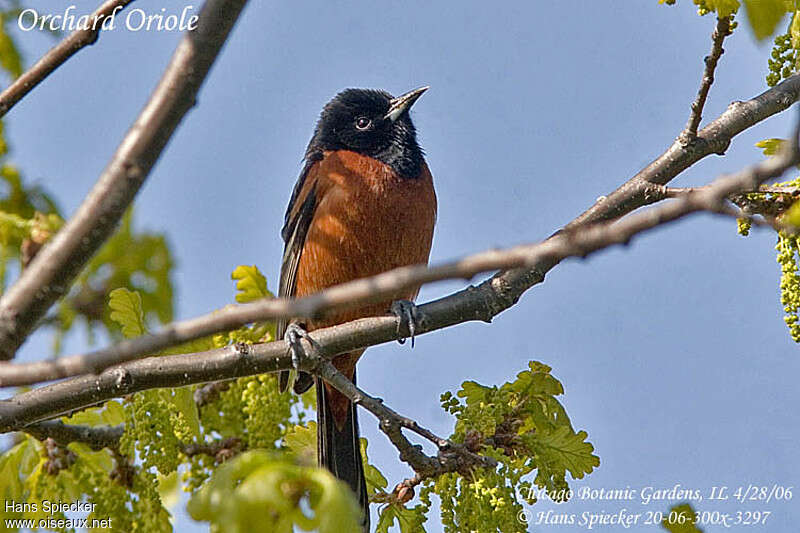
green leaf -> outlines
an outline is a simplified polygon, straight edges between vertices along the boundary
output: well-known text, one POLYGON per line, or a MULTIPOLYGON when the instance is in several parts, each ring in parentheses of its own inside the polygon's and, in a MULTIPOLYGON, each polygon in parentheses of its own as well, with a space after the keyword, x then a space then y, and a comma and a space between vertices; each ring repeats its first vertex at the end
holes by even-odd
POLYGON ((486 396, 492 389, 491 387, 487 387, 473 381, 466 381, 462 383, 461 390, 458 391, 457 395, 462 398, 463 398, 469 403, 477 404, 484 400, 486 396))
POLYGON ((235 295, 237 303, 246 303, 261 299, 266 297, 269 298, 273 297, 272 293, 267 290, 266 278, 260 272, 256 266, 238 265, 231 275, 231 279, 237 280, 236 288, 239 292, 235 295))
POLYGON ((31 473, 32 469, 31 459, 33 455, 39 452, 41 445, 37 445, 37 441, 31 437, 26 437, 22 441, 0 456, 0 497, 7 501, 24 501, 24 490, 23 483, 31 473))
POLYGON ((376 528, 376 533, 388 533, 390 528, 395 522, 397 505, 386 505, 381 508, 379 512, 379 519, 376 528))
POLYGON ((422 525, 426 520, 425 515, 419 507, 413 508, 409 508, 404 505, 397 503, 393 503, 385 506, 381 508, 378 523, 376 527, 376 533, 388 533, 390 527, 397 521, 401 533, 426 533, 422 525))
POLYGON ((104 411, 102 413, 102 419, 104 423, 112 426, 124 423, 126 416, 121 402, 114 400, 106 402, 104 411))
POLYGON ((171 508, 178 504, 180 500, 180 485, 177 470, 165 476, 158 475, 158 493, 164 507, 171 508))
POLYGON ((110 318, 121 326, 123 335, 127 338, 137 337, 146 333, 146 328, 141 296, 138 292, 129 290, 124 288, 119 288, 109 292, 109 306, 112 311, 110 318))
POLYGON ((800 200, 794 202, 785 214, 783 215, 782 220, 783 222, 791 225, 796 227, 800 227, 800 200))
POLYGON ((748 21, 757 40, 762 40, 773 35, 778 24, 782 19, 787 11, 783 0, 745 0, 745 9, 748 21))
POLYGON ((388 486, 388 482, 379 469, 370 463, 368 458, 367 451, 368 443, 366 438, 360 438, 360 446, 365 477, 368 495, 376 494, 380 492, 384 492, 388 486))
POLYGON ((755 146, 763 149, 763 155, 769 156, 776 155, 784 144, 786 140, 778 138, 769 138, 755 143, 755 146))
POLYGON ((190 433, 187 435, 178 435, 183 440, 190 440, 193 438, 199 441, 202 440, 198 408, 193 396, 193 388, 188 386, 179 388, 169 389, 171 393, 168 401, 173 406, 175 410, 171 415, 180 421, 181 425, 185 424, 188 428, 190 433))
POLYGON ((285 435, 282 442, 296 455, 299 463, 310 466, 316 464, 317 452, 317 435, 316 422, 310 421, 307 426, 297 424, 290 428, 285 435))
POLYGON ((669 513, 666 513, 661 523, 662 527, 671 533, 702 533, 703 531, 696 526, 696 512, 688 502, 671 507, 669 513))
POLYGON ((739 0, 705 0, 705 4, 708 9, 717 13, 718 17, 723 18, 731 15, 737 12, 740 6, 739 0))
POLYGON ((563 477, 563 472, 568 471, 574 479, 581 479, 599 465, 599 458, 592 453, 594 449, 591 443, 585 441, 587 434, 583 430, 576 433, 566 426, 560 426, 552 432, 547 434, 537 434, 533 436, 534 442, 533 446, 542 457, 550 470, 558 477, 563 477))
POLYGON ((92 426, 92 427, 106 424, 102 415, 103 407, 99 407, 97 408, 88 408, 74 413, 67 417, 62 417, 62 421, 67 424, 92 426))

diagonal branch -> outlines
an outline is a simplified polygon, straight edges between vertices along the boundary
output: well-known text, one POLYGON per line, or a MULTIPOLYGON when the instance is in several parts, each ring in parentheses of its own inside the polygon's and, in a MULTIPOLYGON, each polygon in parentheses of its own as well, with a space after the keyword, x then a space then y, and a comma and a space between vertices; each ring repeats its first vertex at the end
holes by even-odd
POLYGON ((0 359, 11 359, 32 329, 56 300, 65 294, 73 280, 104 241, 111 235, 183 117, 195 103, 197 93, 244 5, 247 0, 207 0, 200 13, 197 28, 187 33, 178 46, 161 80, 94 187, 76 213, 42 250, 0 301, 0 359))
MULTIPOLYGON (((238 344, 206 352, 146 358, 108 369, 97 375, 85 375, 24 392, 0 403, 0 433, 21 429, 30 424, 103 402, 109 399, 152 388, 175 387, 290 369, 292 362, 284 342, 279 341, 252 346, 238 344)), ((582 257, 615 244, 627 244, 635 236, 645 231, 700 211, 720 212, 726 197, 739 191, 753 190, 766 180, 777 177, 800 161, 800 152, 795 141, 785 152, 731 176, 720 178, 708 187, 680 196, 672 201, 629 216, 615 223, 602 223, 566 230, 539 244, 514 248, 515 258, 523 264, 536 264, 544 261, 557 262, 567 257, 582 257)), ((487 321, 504 309, 509 291, 503 285, 492 283, 496 278, 419 307, 418 335, 475 319, 487 321)), ((305 349, 329 360, 338 354, 397 339, 408 332, 398 330, 397 317, 384 316, 363 319, 314 331, 314 347, 303 340, 305 349)))
POLYGON ((356 386, 334 367, 330 361, 324 359, 311 362, 311 371, 329 382, 353 402, 371 412, 379 421, 379 428, 384 432, 400 453, 400 459, 410 465, 420 478, 435 477, 445 473, 457 471, 465 474, 473 468, 492 467, 498 465, 494 459, 476 454, 470 451, 463 445, 455 443, 437 436, 428 430, 421 427, 414 421, 400 415, 375 398, 370 396, 356 386), (402 432, 402 428, 407 428, 435 444, 439 450, 437 457, 432 457, 425 454, 419 446, 412 445, 402 432))
POLYGON ((88 17, 93 27, 74 31, 50 50, 0 94, 0 119, 16 104, 48 76, 75 54, 83 48, 96 42, 102 29, 102 24, 105 19, 116 14, 134 0, 107 0, 88 17))
POLYGON ((697 131, 702 117, 702 113, 710 88, 714 81, 714 73, 718 62, 721 56, 724 52, 723 46, 723 42, 726 36, 730 35, 731 31, 730 25, 732 16, 718 18, 714 32, 712 34, 712 48, 710 54, 704 58, 705 67, 703 76, 697 96, 691 107, 691 112, 686 127, 680 136, 681 143, 690 144, 697 136, 697 131))

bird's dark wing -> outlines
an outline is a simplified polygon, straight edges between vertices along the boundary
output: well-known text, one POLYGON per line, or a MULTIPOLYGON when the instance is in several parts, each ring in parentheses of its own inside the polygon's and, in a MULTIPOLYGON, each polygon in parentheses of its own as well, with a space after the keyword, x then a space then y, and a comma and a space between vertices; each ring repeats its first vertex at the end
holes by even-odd
MULTIPOLYGON (((311 169, 322 159, 322 153, 312 153, 307 156, 305 164, 295 185, 285 216, 284 225, 281 232, 285 245, 279 281, 279 297, 293 297, 295 294, 297 270, 305 242, 306 235, 312 220, 316 203, 316 180, 311 169)), ((289 321, 285 319, 278 319, 276 326, 276 339, 282 339, 289 321)), ((282 371, 279 376, 279 385, 280 391, 284 391, 288 385, 289 371, 282 371)))

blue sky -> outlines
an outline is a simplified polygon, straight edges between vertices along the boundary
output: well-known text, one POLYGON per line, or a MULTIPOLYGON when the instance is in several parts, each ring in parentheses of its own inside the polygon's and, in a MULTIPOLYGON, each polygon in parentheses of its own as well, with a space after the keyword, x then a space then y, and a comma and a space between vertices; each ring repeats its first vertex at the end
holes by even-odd
MULTIPOLYGON (((609 2, 508 2, 501 6, 480 2, 250 2, 200 95, 136 200, 136 226, 167 233, 175 254, 176 316, 186 319, 232 302, 231 270, 238 264, 257 264, 275 289, 282 249, 279 233, 283 212, 320 108, 341 88, 378 87, 397 94, 422 85, 431 85, 412 114, 436 182, 440 208, 431 261, 438 262, 481 250, 543 239, 660 154, 683 128, 698 85, 714 19, 698 17, 688 0, 670 8, 649 0, 609 2)), ((370 349, 359 365, 359 384, 399 411, 442 435, 452 431, 452 420, 438 407, 438 395, 468 379, 495 385, 511 379, 533 358, 548 363, 567 389, 563 401, 576 427, 587 431, 602 465, 573 488, 684 487, 708 492, 713 485, 797 485, 800 463, 795 451, 800 432, 799 355, 782 322, 773 234, 759 230, 746 240, 737 235, 733 221, 699 215, 645 235, 626 248, 606 251, 586 261, 568 260, 491 324, 467 324, 423 336, 413 349, 393 344, 370 349)), ((80 53, 19 104, 6 119, 14 159, 29 180, 43 184, 59 197, 63 211, 71 215, 89 190, 160 76, 181 35, 167 32, 131 32, 117 28, 80 53)), ((758 46, 743 26, 728 40, 704 116, 715 118, 734 100, 750 98, 764 90, 768 45, 758 46)), ((726 157, 711 157, 685 172, 674 185, 696 185, 759 160, 756 140, 787 135, 789 116, 775 117, 735 138, 726 157)), ((410 474, 368 413, 361 413, 362 431, 370 442, 371 455, 393 484, 410 474)), ((772 511, 767 531, 796 531, 800 509, 791 503, 743 504, 702 502, 700 511, 772 511)), ((666 511, 672 503, 631 504, 576 501, 560 506, 541 501, 532 512, 666 511)), ((46 35, 18 34, 28 64, 53 44, 46 35)), ((462 281, 424 287, 421 302, 461 289, 462 281)), ((49 337, 25 344, 23 358, 42 357, 49 348, 49 337)), ((204 531, 178 510, 176 531, 204 531)), ((85 349, 83 332, 68 339, 67 352, 85 349)), ((164 1, 137 0, 135 7, 158 12, 164 1)), ((70 3, 58 0, 45 3, 54 14, 70 3)), ((95 4, 78 2, 78 11, 89 12, 95 4)), ((435 515, 429 531, 440 531, 435 515)))

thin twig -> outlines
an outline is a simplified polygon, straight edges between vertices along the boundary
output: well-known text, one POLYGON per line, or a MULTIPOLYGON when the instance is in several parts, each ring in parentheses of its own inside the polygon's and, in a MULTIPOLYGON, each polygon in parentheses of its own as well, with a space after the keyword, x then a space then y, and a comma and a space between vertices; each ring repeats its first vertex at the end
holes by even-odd
POLYGON ((181 450, 186 456, 191 457, 198 455, 207 455, 214 458, 216 463, 222 463, 244 451, 245 445, 243 441, 236 437, 223 438, 210 443, 190 443, 182 445, 181 450))
POLYGON ((714 32, 712 34, 712 48, 710 54, 704 58, 705 67, 703 76, 697 96, 691 107, 691 112, 686 127, 681 134, 680 139, 684 144, 690 144, 697 136, 697 131, 702 118, 702 113, 710 88, 714 81, 714 73, 719 59, 724 52, 723 45, 724 38, 731 33, 730 25, 731 21, 731 16, 718 18, 714 32))
MULTIPOLYGON (((237 345, 205 352, 146 358, 109 369, 96 376, 85 375, 18 394, 9 400, 0 401, 0 433, 19 429, 27 424, 46 419, 131 393, 154 388, 174 387, 289 369, 293 367, 284 341, 244 347, 237 345)), ((635 236, 645 231, 700 211, 723 212, 720 207, 728 196, 738 191, 753 190, 762 182, 777 177, 800 160, 795 144, 785 154, 771 158, 731 176, 720 178, 707 188, 679 197, 672 201, 629 216, 615 223, 603 223, 566 230, 541 243, 515 249, 522 262, 559 261, 567 257, 585 257, 594 252, 616 244, 627 244, 635 236)), ((502 310, 507 294, 504 287, 485 282, 478 287, 473 287, 419 307, 420 322, 417 333, 421 334, 471 320, 489 320, 502 310)), ((304 346, 328 360, 341 353, 398 339, 397 317, 384 316, 368 318, 314 331, 314 347, 303 340, 304 346)), ((10 365, 2 370, 6 373, 14 368, 10 365)))
POLYGON ((442 438, 421 427, 415 422, 398 414, 383 403, 357 387, 334 367, 330 361, 323 359, 321 360, 312 360, 308 369, 325 380, 336 388, 353 402, 371 412, 379 421, 379 428, 384 432, 400 453, 400 459, 410 465, 419 477, 435 477, 445 473, 457 471, 465 474, 473 468, 492 468, 498 464, 493 458, 481 456, 470 451, 464 446, 442 438), (402 433, 401 428, 408 428, 434 443, 440 451, 436 458, 425 454, 420 447, 412 444, 402 433))
POLYGON ((73 280, 93 254, 114 231, 123 214, 144 182, 163 149, 184 116, 195 103, 197 93, 244 5, 247 0, 207 0, 200 13, 197 28, 187 33, 178 46, 161 80, 94 187, 76 213, 39 253, 13 286, 0 298, 0 359, 11 359, 26 337, 55 301, 66 293, 73 280))
POLYGON ((55 70, 83 48, 96 42, 102 29, 102 23, 108 17, 116 14, 134 0, 107 0, 89 16, 90 27, 74 31, 50 50, 0 94, 0 119, 4 116, 9 110, 55 70))

